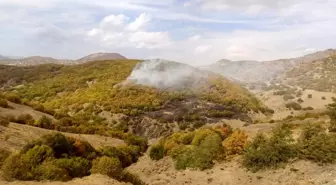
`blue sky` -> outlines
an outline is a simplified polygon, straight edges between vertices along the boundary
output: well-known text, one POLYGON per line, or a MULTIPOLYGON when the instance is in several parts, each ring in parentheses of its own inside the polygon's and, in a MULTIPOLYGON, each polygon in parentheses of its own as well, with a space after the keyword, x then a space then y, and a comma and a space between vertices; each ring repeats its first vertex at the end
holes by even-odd
POLYGON ((36 55, 75 59, 94 52, 118 52, 130 58, 139 58, 143 59, 157 57, 198 65, 209 64, 223 58, 234 60, 268 60, 300 56, 312 52, 336 47, 336 17, 333 13, 336 9, 336 1, 332 0, 190 0, 163 0, 159 1, 147 0, 37 0, 0 0, 0 54, 10 56, 29 56, 36 55))

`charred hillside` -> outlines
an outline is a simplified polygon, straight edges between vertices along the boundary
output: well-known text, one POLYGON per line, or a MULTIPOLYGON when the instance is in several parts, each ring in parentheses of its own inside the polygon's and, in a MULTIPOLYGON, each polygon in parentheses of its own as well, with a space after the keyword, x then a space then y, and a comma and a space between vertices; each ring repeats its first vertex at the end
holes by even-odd
POLYGON ((151 137, 155 137, 167 134, 177 129, 185 130, 197 128, 207 123, 212 123, 219 119, 243 119, 249 122, 248 112, 272 112, 246 90, 240 86, 221 76, 211 73, 184 64, 159 60, 151 61, 123 60, 90 62, 83 64, 71 66, 56 65, 52 64, 26 67, 0 66, 0 80, 3 91, 2 96, 9 99, 15 97, 19 99, 21 103, 34 106, 55 116, 59 119, 66 117, 72 120, 71 123, 63 125, 62 130, 78 133, 95 133, 105 135, 117 132, 130 132, 151 137))

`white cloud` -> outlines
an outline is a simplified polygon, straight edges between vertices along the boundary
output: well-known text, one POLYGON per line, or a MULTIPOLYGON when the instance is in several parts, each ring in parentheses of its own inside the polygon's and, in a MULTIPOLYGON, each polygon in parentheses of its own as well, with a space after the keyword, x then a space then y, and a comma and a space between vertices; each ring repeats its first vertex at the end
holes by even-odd
POLYGON ((138 17, 137 17, 135 21, 130 23, 127 28, 128 29, 132 31, 136 31, 142 29, 151 21, 151 17, 148 14, 144 13, 142 14, 138 17))
POLYGON ((134 21, 129 23, 125 22, 128 18, 124 15, 120 15, 116 16, 114 15, 110 15, 102 19, 100 23, 98 28, 93 28, 86 34, 90 37, 100 40, 100 45, 108 46, 109 45, 113 45, 116 47, 125 47, 142 48, 151 49, 158 48, 166 46, 170 44, 171 40, 167 32, 156 32, 146 31, 145 27, 149 23, 151 19, 149 15, 143 13, 137 17, 134 21))
POLYGON ((190 41, 196 41, 200 39, 202 37, 199 35, 195 35, 190 37, 187 39, 190 41))
POLYGON ((209 45, 201 45, 195 48, 195 53, 199 53, 197 54, 201 53, 205 53, 211 49, 213 47, 209 45))

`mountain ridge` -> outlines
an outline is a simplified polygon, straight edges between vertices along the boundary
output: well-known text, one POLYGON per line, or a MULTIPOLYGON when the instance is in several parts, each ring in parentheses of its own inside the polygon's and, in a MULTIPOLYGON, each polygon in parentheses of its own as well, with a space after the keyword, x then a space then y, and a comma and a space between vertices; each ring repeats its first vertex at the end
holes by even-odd
POLYGON ((60 59, 56 59, 51 57, 37 56, 31 56, 18 59, 13 59, 6 57, 1 58, 1 54, 0 57, 0 64, 6 65, 23 66, 39 65, 44 64, 55 64, 70 65, 74 65, 93 61, 110 60, 116 60, 125 59, 127 58, 121 55, 122 54, 114 53, 95 53, 88 55, 76 60, 60 59))
POLYGON ((308 63, 328 57, 332 55, 336 54, 336 49, 326 49, 328 50, 320 51, 316 52, 305 55, 301 57, 284 59, 280 59, 268 61, 255 61, 251 60, 233 61, 226 59, 220 60, 213 64, 206 66, 202 66, 203 69, 209 70, 227 77, 229 77, 242 82, 250 83, 270 81, 274 78, 283 73, 294 68, 294 67, 303 63, 308 63))

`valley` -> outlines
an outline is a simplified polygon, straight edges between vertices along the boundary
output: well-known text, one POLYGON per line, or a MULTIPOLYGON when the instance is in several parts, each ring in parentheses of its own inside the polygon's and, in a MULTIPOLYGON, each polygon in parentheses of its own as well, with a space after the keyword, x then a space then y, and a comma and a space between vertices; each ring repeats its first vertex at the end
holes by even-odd
POLYGON ((69 65, 58 60, 27 60, 16 62, 6 59, 1 59, 0 74, 0 161, 2 165, 0 184, 15 185, 45 184, 49 185, 142 184, 156 185, 173 184, 179 185, 196 184, 230 185, 238 184, 291 185, 321 184, 330 185, 336 184, 336 125, 336 110, 335 73, 336 51, 331 49, 296 58, 263 62, 222 60, 214 64, 198 68, 184 64, 160 59, 143 61, 127 59, 119 54, 95 54, 84 57, 69 65))

